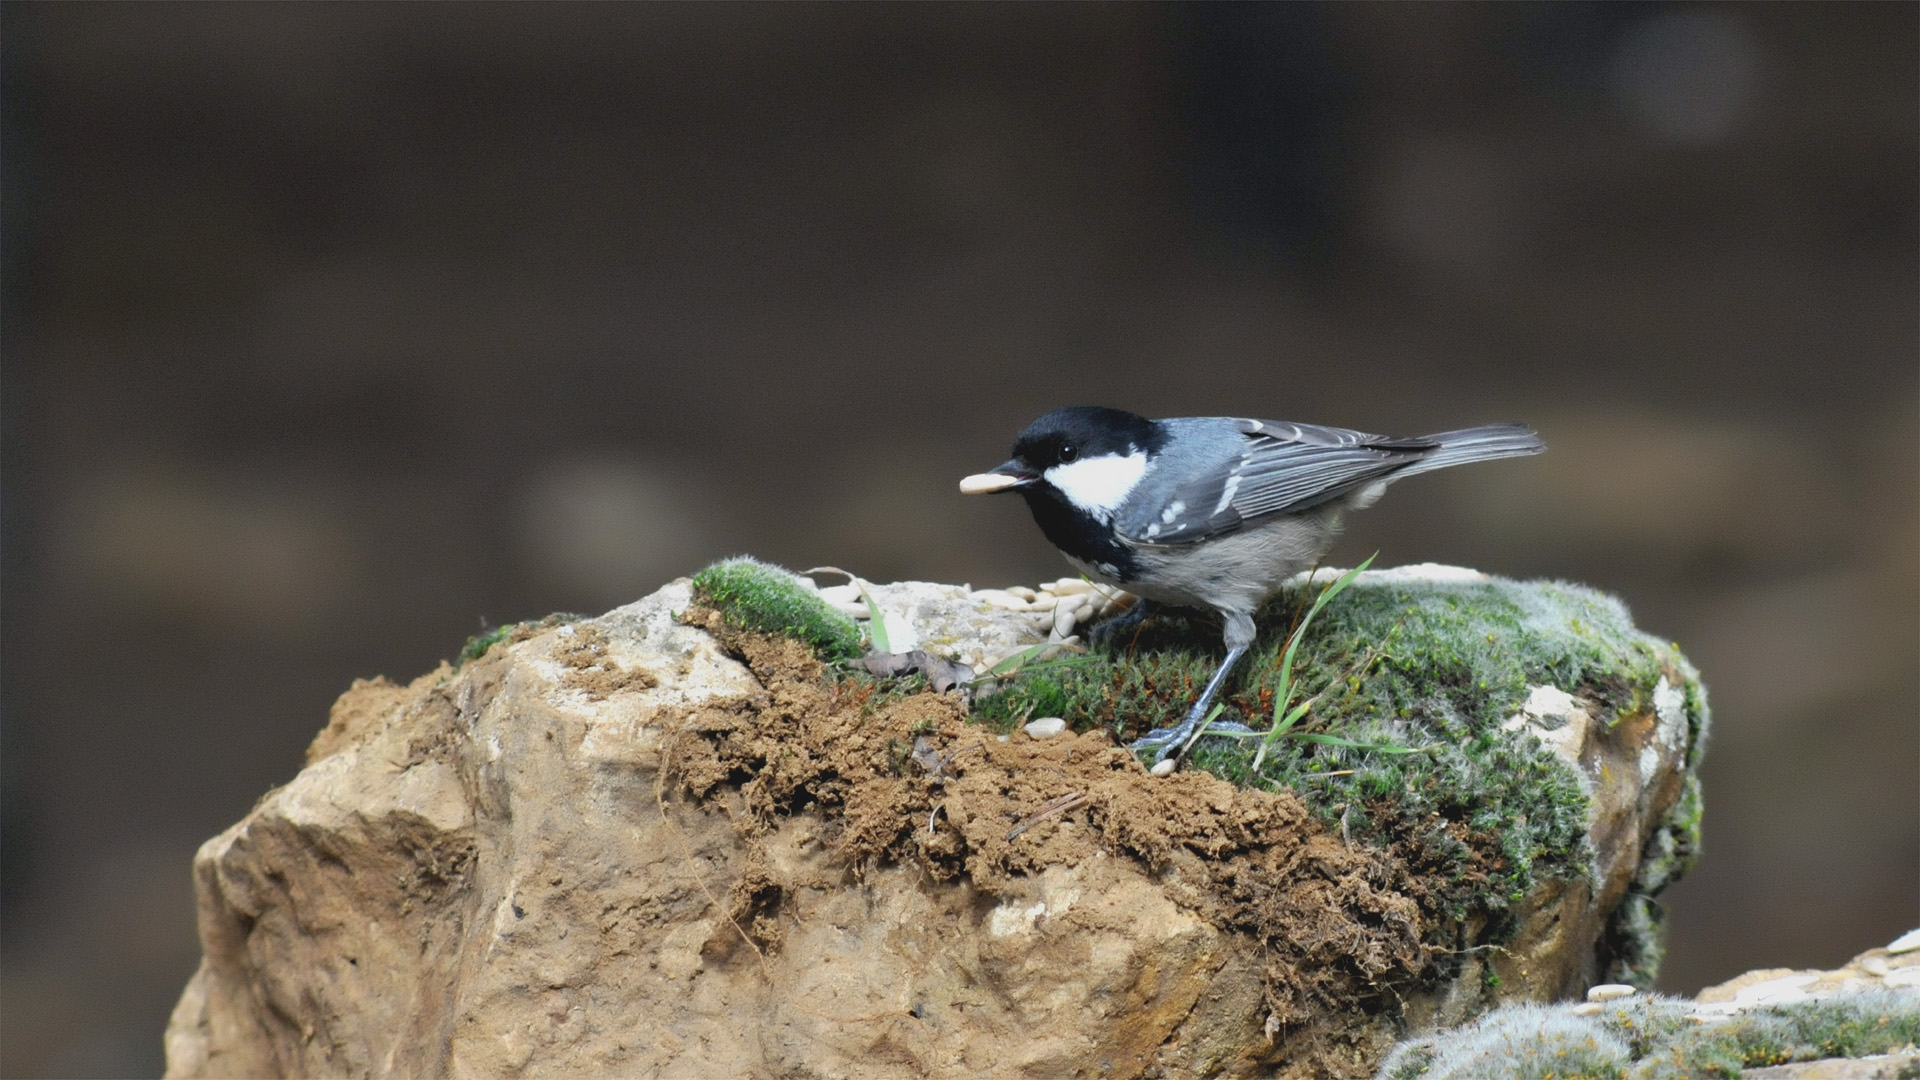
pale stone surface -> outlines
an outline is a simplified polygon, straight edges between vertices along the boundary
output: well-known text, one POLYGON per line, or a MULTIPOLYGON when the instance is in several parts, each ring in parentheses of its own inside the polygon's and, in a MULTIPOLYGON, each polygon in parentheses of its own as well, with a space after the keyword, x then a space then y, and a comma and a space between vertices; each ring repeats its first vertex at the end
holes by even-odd
POLYGON ((1049 717, 1035 720, 1025 725, 1023 729, 1030 737, 1037 739, 1052 738, 1065 732, 1067 727, 1066 723, 1063 719, 1056 717, 1049 717))
POLYGON ((1915 1071, 1920 1069, 1920 1053, 1905 1052, 1852 1059, 1833 1059, 1745 1069, 1741 1075, 1748 1080, 1898 1080, 1915 1075, 1915 1071))
MULTIPOLYGON (((889 615, 890 630, 895 619, 910 626, 925 651, 969 664, 981 672, 1006 654, 1046 641, 1046 630, 1037 628, 1023 612, 1010 608, 1006 601, 1016 599, 1001 589, 982 596, 963 586, 918 581, 869 586, 870 593, 889 615)), ((1045 627, 1050 628, 1054 620, 1049 610, 1045 627)))
POLYGON ((1696 997, 1704 1014, 1726 1015, 1759 1006, 1830 997, 1872 989, 1909 990, 1920 1000, 1920 951, 1896 951, 1891 947, 1866 951, 1839 968, 1830 970, 1762 969, 1751 971, 1701 991, 1696 997))
MULTIPOLYGON (((1355 585, 1403 585, 1427 583, 1471 583, 1491 581, 1489 575, 1474 569, 1434 563, 1422 563, 1362 572, 1356 579, 1355 585)), ((1324 568, 1312 573, 1312 581, 1330 583, 1347 571, 1339 568, 1324 568)), ((1295 580, 1305 579, 1308 573, 1301 573, 1295 580)))
MULTIPOLYGON (((1592 717, 1588 705, 1557 687, 1538 685, 1529 687, 1530 693, 1520 712, 1503 723, 1505 730, 1526 731, 1578 772, 1584 788, 1591 794, 1592 778, 1581 767, 1581 759, 1586 747, 1592 717)), ((1660 759, 1657 747, 1642 747, 1642 758, 1653 753, 1656 764, 1660 759)), ((1643 769, 1642 783, 1648 779, 1643 769)))

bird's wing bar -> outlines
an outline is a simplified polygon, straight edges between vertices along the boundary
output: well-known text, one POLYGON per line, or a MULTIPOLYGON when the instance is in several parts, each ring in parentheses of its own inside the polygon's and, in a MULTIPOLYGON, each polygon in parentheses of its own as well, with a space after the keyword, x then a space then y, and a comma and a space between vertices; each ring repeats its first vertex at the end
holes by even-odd
POLYGON ((1384 447, 1364 444, 1338 447, 1310 446, 1291 443, 1275 443, 1258 447, 1235 471, 1241 480, 1228 505, 1244 520, 1273 513, 1303 510, 1336 497, 1407 466, 1431 452, 1429 447, 1384 447))
POLYGON ((1132 543, 1156 546, 1190 544, 1236 529, 1249 520, 1271 514, 1308 509, 1399 470, 1431 453, 1438 445, 1425 439, 1397 439, 1342 429, 1277 421, 1235 420, 1247 438, 1240 458, 1203 480, 1168 494, 1155 516, 1119 524, 1124 538, 1132 543))

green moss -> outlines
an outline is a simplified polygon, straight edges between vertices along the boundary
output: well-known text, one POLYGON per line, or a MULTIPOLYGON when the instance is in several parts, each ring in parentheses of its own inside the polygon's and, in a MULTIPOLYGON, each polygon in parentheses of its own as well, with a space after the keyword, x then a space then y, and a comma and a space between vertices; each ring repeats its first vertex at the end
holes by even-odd
POLYGON ((480 658, 496 645, 517 640, 523 640, 534 631, 554 627, 564 622, 584 620, 587 616, 572 613, 556 612, 539 619, 518 621, 493 628, 469 638, 456 657, 452 665, 456 671, 466 664, 480 658))
POLYGON ((1652 1080, 1674 1080, 1687 1075, 1737 1075, 1737 1067, 1752 1067, 1826 1058, 1853 1058, 1884 1053, 1920 1042, 1920 1000, 1892 991, 1879 991, 1750 1010, 1723 1024, 1684 1034, 1674 1045, 1671 1062, 1655 1062, 1643 1073, 1652 1080))
POLYGON ((453 665, 456 670, 468 663, 481 657, 495 645, 506 639, 521 624, 511 623, 488 630, 469 638, 454 660, 453 665))
POLYGON ((1624 898, 1611 915, 1599 947, 1606 980, 1648 989, 1653 985, 1665 953, 1663 908, 1656 897, 1697 863, 1701 850, 1701 822, 1704 806, 1700 783, 1696 771, 1710 722, 1705 693, 1695 670, 1676 654, 1675 673, 1681 681, 1689 738, 1682 791, 1642 849, 1641 862, 1624 898))
POLYGON ((1573 1006, 1507 1006, 1462 1027, 1404 1043, 1390 1056, 1379 1074, 1383 1080, 1512 1080, 1550 1076, 1589 1076, 1649 1080, 1739 1076, 1744 1069, 1792 1062, 1884 1054, 1920 1041, 1920 1000, 1892 991, 1881 990, 1747 1010, 1722 1020, 1696 1021, 1693 1003, 1659 996, 1637 996, 1616 1002, 1592 1017, 1573 1014, 1573 1006))
POLYGON ((1606 981, 1624 983, 1644 989, 1652 987, 1665 953, 1664 910, 1656 897, 1695 863, 1699 855, 1702 802, 1698 778, 1690 773, 1685 778, 1681 796, 1643 847, 1640 864, 1624 898, 1611 915, 1599 947, 1606 981))
MULTIPOLYGON (((1361 744, 1428 748, 1404 755, 1290 739, 1275 745, 1258 777, 1247 776, 1253 743, 1210 739, 1193 754, 1194 763, 1229 779, 1298 792, 1332 824, 1399 845, 1424 864, 1450 872, 1456 887, 1446 900, 1454 916, 1485 912, 1496 923, 1542 879, 1588 874, 1587 799, 1575 774, 1529 737, 1501 729, 1536 685, 1553 685, 1598 704, 1602 724, 1649 710, 1660 677, 1687 670, 1671 647, 1637 631, 1619 601, 1584 587, 1555 582, 1400 582, 1363 577, 1319 614, 1302 642, 1294 673, 1301 694, 1320 696, 1299 731, 1328 733, 1361 744)), ((1028 715, 1060 715, 1077 729, 1104 727, 1124 741, 1177 720, 1202 688, 1222 653, 1218 623, 1196 615, 1165 611, 1110 651, 1096 651, 1087 663, 1019 676, 1004 692, 977 703, 976 714, 993 723, 1028 715)), ((1222 716, 1263 730, 1272 724, 1278 661, 1287 633, 1312 598, 1297 589, 1279 595, 1259 617, 1260 636, 1225 693, 1222 716)), ((1694 845, 1677 820, 1671 833, 1675 874, 1694 845)), ((1648 896, 1665 882, 1647 882, 1648 896)))
POLYGON ((699 572, 693 579, 694 598, 717 611, 732 625, 765 634, 793 638, 811 646, 824 660, 854 659, 864 651, 860 630, 854 620, 830 606, 788 570, 742 556, 716 563, 699 572))

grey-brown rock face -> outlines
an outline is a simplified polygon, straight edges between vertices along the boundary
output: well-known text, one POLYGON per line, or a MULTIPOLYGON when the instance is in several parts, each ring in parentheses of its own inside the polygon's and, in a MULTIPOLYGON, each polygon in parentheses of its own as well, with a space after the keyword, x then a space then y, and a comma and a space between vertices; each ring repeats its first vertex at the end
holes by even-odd
MULTIPOLYGON (((1577 771, 1592 798, 1595 874, 1539 887, 1510 946, 1461 962, 1435 950, 1439 914, 1420 873, 1343 834, 1290 795, 1244 790, 1199 772, 1151 778, 1101 731, 1036 740, 968 725, 958 696, 898 695, 828 673, 795 647, 682 623, 694 600, 685 581, 602 617, 548 628, 406 685, 360 682, 341 699, 302 773, 201 849, 195 864, 205 956, 166 1033, 169 1076, 983 1076, 1293 1074, 1367 1075, 1406 1027, 1456 1021, 1498 1000, 1554 998, 1598 979, 1612 912, 1672 855, 1652 847, 1684 798, 1690 735, 1673 685, 1625 718, 1550 686, 1536 690, 1510 726, 1530 729, 1577 771)), ((1030 616, 957 597, 911 606, 921 646, 964 656, 980 648, 941 621, 942 602, 969 618, 1010 619, 996 647, 1042 637, 1030 616)))
POLYGON ((1869 950, 1837 970, 1758 969, 1704 990, 1693 1001, 1638 993, 1629 985, 1603 985, 1589 989, 1586 1002, 1545 1006, 1522 1003, 1500 1008, 1465 1025, 1411 1040, 1396 1049, 1380 1070, 1379 1080, 1519 1080, 1540 1076, 1617 1077, 1627 1080, 1681 1080, 1686 1077, 1739 1075, 1757 1080, 1896 1080, 1920 1069, 1920 939, 1915 930, 1883 949, 1869 950))

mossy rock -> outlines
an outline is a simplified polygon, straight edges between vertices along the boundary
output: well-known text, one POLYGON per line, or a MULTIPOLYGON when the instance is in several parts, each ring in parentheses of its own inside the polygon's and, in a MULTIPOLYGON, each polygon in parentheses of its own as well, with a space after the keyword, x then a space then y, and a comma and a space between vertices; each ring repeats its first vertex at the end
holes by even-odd
MULTIPOLYGON (((1364 574, 1320 612, 1302 638, 1294 665, 1295 699, 1315 697, 1315 706, 1296 734, 1271 746, 1258 775, 1252 775, 1253 740, 1203 739, 1191 763, 1239 783, 1295 793, 1341 834, 1390 846, 1416 864, 1441 871, 1444 909, 1480 945, 1507 941, 1540 885, 1594 877, 1586 778, 1531 736, 1507 726, 1536 686, 1553 686, 1584 701, 1600 730, 1654 714, 1658 697, 1684 712, 1682 793, 1654 828, 1600 945, 1607 979, 1650 986, 1664 950, 1658 894, 1697 859, 1701 802, 1695 771, 1709 718, 1698 675, 1674 646, 1636 629, 1620 601, 1592 589, 1560 582, 1515 582, 1464 571, 1405 569, 1364 574)), ((1217 619, 1167 608, 1111 646, 1031 664, 974 700, 973 718, 1005 732, 1035 716, 1062 716, 1076 730, 1105 729, 1123 743, 1180 718, 1213 671, 1223 651, 1217 619)), ((859 626, 782 568, 744 558, 715 563, 695 576, 693 596, 735 626, 804 641, 826 660, 852 659, 864 650, 859 626)), ((1223 716, 1263 730, 1273 722, 1280 653, 1314 595, 1304 583, 1279 594, 1260 615, 1261 635, 1222 695, 1223 716)), ((1323 571, 1311 587, 1317 591, 1337 575, 1323 571)), ((881 679, 883 693, 902 689, 881 679)))
POLYGON ((808 645, 824 660, 844 660, 860 656, 864 650, 862 633, 853 619, 824 602, 819 595, 791 571, 750 558, 742 557, 717 562, 693 576, 693 597, 716 611, 731 625, 764 634, 795 639, 808 645))
POLYGON ((1841 996, 1753 1008, 1725 1018, 1699 1015, 1699 1007, 1688 1001, 1655 996, 1634 996, 1582 1014, 1574 1005, 1504 1007, 1462 1027, 1413 1040, 1396 1049, 1379 1072, 1380 1080, 1519 1080, 1554 1076, 1655 1080, 1741 1075, 1742 1069, 1795 1062, 1885 1054, 1920 1042, 1920 996, 1889 990, 1875 990, 1841 996))
MULTIPOLYGON (((1656 893, 1686 869, 1698 851, 1699 801, 1693 774, 1708 718, 1697 674, 1673 646, 1636 629, 1620 601, 1588 588, 1560 582, 1518 582, 1462 572, 1435 574, 1398 570, 1363 574, 1317 615, 1302 638, 1294 664, 1295 701, 1319 695, 1296 737, 1276 741, 1257 776, 1249 775, 1256 741, 1208 738, 1195 749, 1192 763, 1233 781, 1296 793, 1346 834, 1412 846, 1423 863, 1457 867, 1458 886, 1449 897, 1455 917, 1487 917, 1498 941, 1503 920, 1542 880, 1589 875, 1588 796, 1580 776, 1531 736, 1504 728, 1536 686, 1554 686, 1592 704, 1595 721, 1604 727, 1653 712, 1656 691, 1679 692, 1686 710, 1686 794, 1662 822, 1606 943, 1617 978, 1648 984, 1662 952, 1656 893)), ((1180 718, 1224 654, 1217 619, 1168 608, 1148 620, 1133 635, 1081 656, 1033 666, 975 705, 975 716, 1006 730, 1032 716, 1061 716, 1078 731, 1104 727, 1123 743, 1180 718)), ((1280 657, 1292 628, 1335 573, 1322 570, 1311 587, 1295 586, 1278 595, 1257 618, 1262 633, 1223 693, 1221 717, 1264 731, 1273 724, 1280 657)))
POLYGON ((542 618, 509 623, 486 630, 469 638, 452 662, 453 669, 457 671, 469 663, 481 658, 497 645, 515 643, 526 639, 543 630, 550 629, 565 623, 586 620, 589 616, 575 613, 556 612, 542 618))

